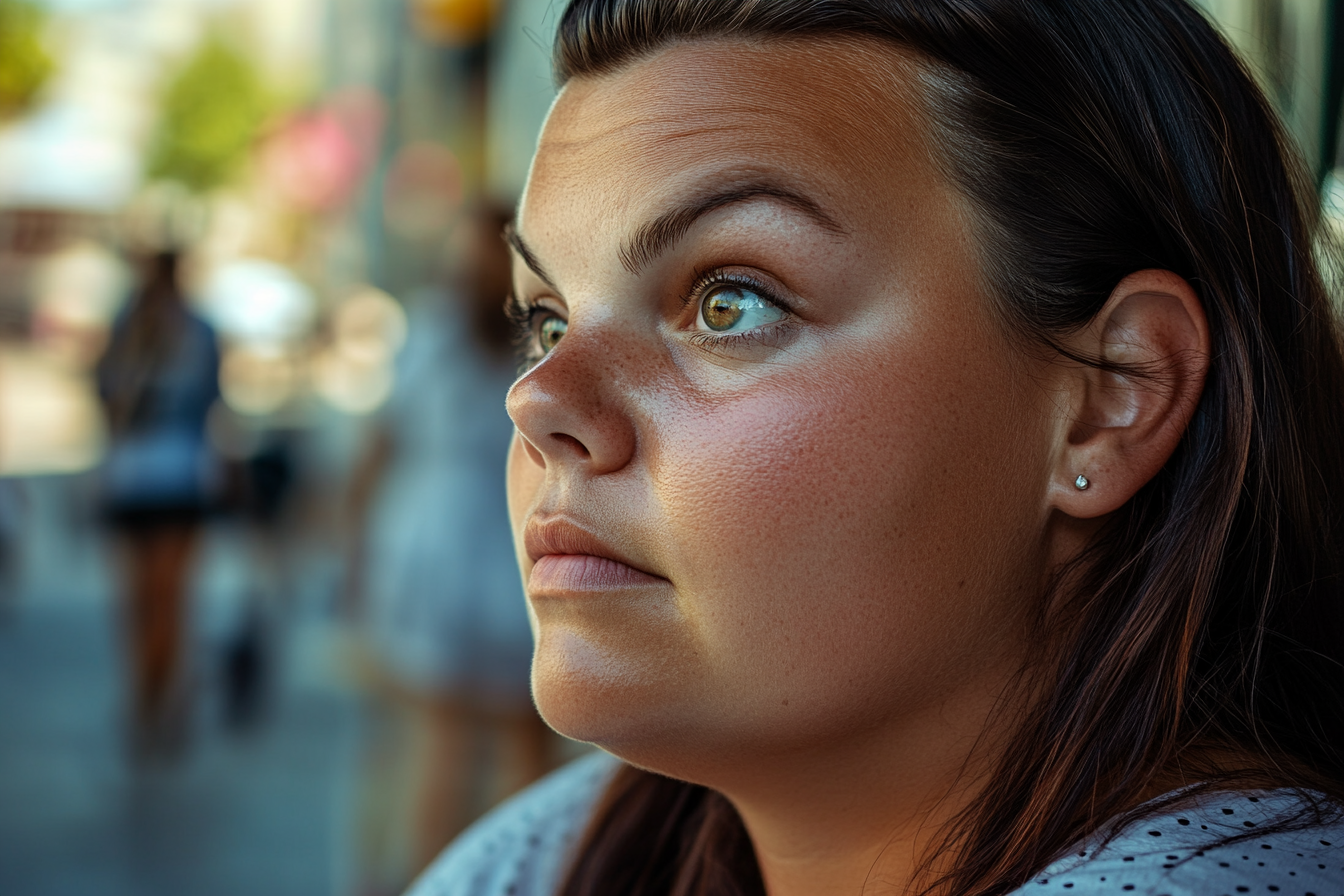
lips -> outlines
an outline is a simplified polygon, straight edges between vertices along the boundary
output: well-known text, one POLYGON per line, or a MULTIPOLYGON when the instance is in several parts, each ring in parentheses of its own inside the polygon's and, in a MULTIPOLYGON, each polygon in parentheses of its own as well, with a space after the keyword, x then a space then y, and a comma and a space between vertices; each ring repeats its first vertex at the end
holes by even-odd
POLYGON ((533 595, 587 592, 607 592, 667 583, 664 579, 638 568, 630 558, 584 528, 566 519, 553 517, 544 521, 534 517, 526 526, 524 534, 525 548, 534 565, 528 580, 528 592, 533 595))

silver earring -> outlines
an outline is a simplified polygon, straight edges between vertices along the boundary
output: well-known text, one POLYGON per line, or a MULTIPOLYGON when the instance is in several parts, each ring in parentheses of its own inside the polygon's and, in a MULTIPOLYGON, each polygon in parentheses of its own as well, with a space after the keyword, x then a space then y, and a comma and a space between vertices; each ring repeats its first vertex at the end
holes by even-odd
POLYGON ((1090 485, 1089 481, 1085 476, 1080 474, 1075 481, 1075 486, 1080 492, 1088 489, 1090 485))

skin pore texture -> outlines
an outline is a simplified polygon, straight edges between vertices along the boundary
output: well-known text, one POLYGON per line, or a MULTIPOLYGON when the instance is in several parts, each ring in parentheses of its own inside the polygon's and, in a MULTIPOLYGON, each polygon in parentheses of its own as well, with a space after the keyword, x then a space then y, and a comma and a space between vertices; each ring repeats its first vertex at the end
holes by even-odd
POLYGON ((973 795, 975 777, 994 757, 996 705, 1033 650, 1032 625, 1052 570, 1162 466, 1182 433, 1202 386, 1208 336, 1198 302, 1184 281, 1164 271, 1135 272, 1070 348, 1119 360, 1178 359, 1160 388, 1029 353, 1000 326, 980 275, 967 205, 942 176, 922 118, 916 65, 889 47, 856 41, 754 44, 715 41, 674 45, 610 75, 568 82, 544 127, 515 231, 515 292, 536 334, 565 333, 512 387, 508 407, 518 429, 509 463, 509 501, 537 642, 532 681, 539 710, 554 728, 642 767, 719 789, 743 815, 771 896, 901 891, 930 836, 973 795), (739 318, 720 332, 714 305, 713 298, 738 300, 739 318))

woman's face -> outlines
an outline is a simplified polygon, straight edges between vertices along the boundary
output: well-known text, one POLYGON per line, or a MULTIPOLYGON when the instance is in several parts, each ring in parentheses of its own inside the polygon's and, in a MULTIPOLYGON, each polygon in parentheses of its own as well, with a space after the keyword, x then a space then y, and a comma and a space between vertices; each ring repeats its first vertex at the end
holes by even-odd
POLYGON ((519 429, 509 463, 510 509, 537 640, 532 682, 539 709, 557 730, 643 765, 709 783, 722 762, 910 733, 929 720, 979 712, 1021 657, 1027 618, 1042 587, 1055 413, 1047 366, 1030 360, 1000 331, 983 288, 964 208, 933 162, 910 63, 890 49, 858 43, 768 44, 706 42, 671 48, 605 77, 575 79, 564 88, 544 128, 516 225, 514 277, 537 362, 513 386, 507 406, 519 429))

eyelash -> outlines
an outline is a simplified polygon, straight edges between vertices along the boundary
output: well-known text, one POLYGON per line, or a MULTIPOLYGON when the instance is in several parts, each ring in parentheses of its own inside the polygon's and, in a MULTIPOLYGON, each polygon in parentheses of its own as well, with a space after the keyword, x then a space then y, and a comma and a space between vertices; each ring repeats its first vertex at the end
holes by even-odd
MULTIPOLYGON (((545 355, 537 350, 534 341, 537 335, 537 320, 540 315, 558 313, 547 306, 526 301, 513 292, 506 297, 504 311, 510 325, 519 373, 525 372, 541 360, 545 355)), ((682 298, 683 308, 702 301, 707 291, 720 286, 733 285, 749 289, 787 314, 791 311, 787 304, 776 297, 773 290, 755 278, 718 268, 697 271, 691 286, 682 298)), ((740 333, 726 334, 697 331, 690 336, 690 341, 697 346, 736 347, 752 344, 767 344, 780 338, 792 328, 787 320, 740 333)))
POLYGON ((506 297, 504 305, 504 312, 510 328, 517 372, 520 376, 541 360, 544 354, 538 352, 534 342, 537 336, 537 320, 541 313, 556 314, 554 310, 543 305, 525 301, 511 291, 506 297))

